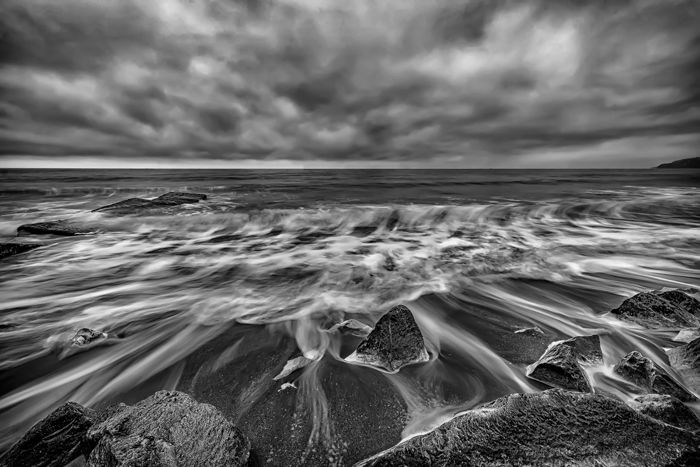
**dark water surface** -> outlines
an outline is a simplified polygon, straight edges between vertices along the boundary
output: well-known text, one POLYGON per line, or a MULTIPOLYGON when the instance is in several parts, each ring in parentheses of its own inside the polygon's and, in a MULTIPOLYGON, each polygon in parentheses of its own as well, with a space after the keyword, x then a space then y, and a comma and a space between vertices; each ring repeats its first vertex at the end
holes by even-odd
MULTIPOLYGON (((539 390, 544 387, 525 378, 525 367, 543 350, 519 343, 515 329, 536 325, 546 332, 542 345, 561 337, 600 333, 606 364, 591 370, 595 388, 624 398, 634 395, 612 377, 611 367, 624 353, 637 348, 671 372, 662 349, 672 346, 670 331, 650 331, 619 322, 606 313, 632 294, 647 289, 700 287, 700 170, 597 171, 593 170, 406 171, 80 170, 8 170, 0 172, 0 238, 11 240, 22 223, 62 219, 93 226, 94 236, 45 240, 46 246, 0 262, 0 449, 6 448, 22 431, 61 402, 70 399, 89 405, 131 399, 160 388, 182 388, 217 406, 265 443, 282 442, 274 436, 293 438, 301 451, 287 456, 312 459, 320 449, 329 463, 346 463, 429 428, 457 412, 507 393, 539 390), (371 326, 393 305, 407 303, 422 330, 433 360, 390 375, 343 361, 361 339, 338 332, 332 325, 351 318, 371 326), (115 216, 90 210, 130 197, 154 197, 171 190, 207 193, 206 201, 136 216, 115 216), (66 343, 81 326, 104 330, 116 338, 109 344, 74 355, 66 343), (289 379, 273 380, 288 358, 300 352, 316 361, 289 379), (363 439, 357 438, 357 424, 364 427, 363 439)), ((282 462, 285 454, 266 452, 262 457, 282 462)))

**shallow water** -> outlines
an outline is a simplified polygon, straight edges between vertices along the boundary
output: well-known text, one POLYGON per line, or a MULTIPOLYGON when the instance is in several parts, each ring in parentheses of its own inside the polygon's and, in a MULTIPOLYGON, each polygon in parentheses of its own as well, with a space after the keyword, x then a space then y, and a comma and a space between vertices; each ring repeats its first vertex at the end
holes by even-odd
MULTIPOLYGON (((401 437, 425 431, 458 412, 504 394, 540 390, 543 386, 525 378, 526 357, 513 337, 515 329, 538 326, 545 332, 547 342, 568 336, 600 333, 606 365, 590 370, 594 388, 624 398, 632 396, 629 386, 611 376, 611 367, 626 352, 638 348, 682 381, 668 366, 662 349, 672 346, 673 331, 648 331, 616 320, 606 313, 635 292, 666 287, 700 287, 700 171, 579 171, 4 171, 0 188, 0 237, 8 241, 21 223, 66 219, 88 225, 95 234, 77 238, 52 239, 39 249, 0 262, 0 420, 0 448, 5 448, 26 428, 65 399, 91 405, 114 400, 148 382, 157 387, 180 387, 184 361, 232 329, 240 329, 211 358, 217 368, 249 358, 242 343, 247 329, 263 329, 273 349, 284 335, 305 355, 317 360, 296 377, 296 397, 309 399, 315 442, 333 437, 327 398, 319 382, 319 365, 330 358, 343 368, 352 365, 343 360, 360 340, 331 327, 352 318, 370 326, 394 304, 407 303, 424 334, 431 361, 395 375, 381 374, 408 407, 401 437), (176 190, 207 193, 206 201, 136 216, 114 216, 89 210, 133 196, 150 197, 176 190), (102 330, 115 337, 108 343, 73 356, 66 343, 81 326, 102 330)), ((254 383, 237 402, 238 410, 258 400, 254 383)), ((275 374, 263 375, 268 386, 275 374)))

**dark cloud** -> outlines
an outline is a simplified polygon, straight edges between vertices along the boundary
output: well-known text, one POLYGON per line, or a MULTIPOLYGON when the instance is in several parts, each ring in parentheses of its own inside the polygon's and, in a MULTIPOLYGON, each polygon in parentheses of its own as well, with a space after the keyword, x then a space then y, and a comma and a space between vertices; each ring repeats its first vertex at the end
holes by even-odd
POLYGON ((0 155, 15 162, 29 156, 121 158, 127 165, 138 158, 169 158, 174 164, 207 159, 348 163, 465 166, 648 166, 659 160, 692 155, 700 140, 700 5, 692 0, 559 1, 471 0, 359 0, 342 2, 330 0, 125 0, 117 2, 90 0, 5 0, 0 7, 0 155))

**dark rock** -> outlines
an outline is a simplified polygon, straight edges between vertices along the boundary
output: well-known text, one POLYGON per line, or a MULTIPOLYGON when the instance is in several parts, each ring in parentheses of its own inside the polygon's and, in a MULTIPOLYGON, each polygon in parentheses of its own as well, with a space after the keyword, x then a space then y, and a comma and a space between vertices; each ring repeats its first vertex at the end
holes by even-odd
POLYGON ((678 399, 670 395, 648 394, 647 395, 637 396, 630 402, 630 406, 641 413, 674 426, 694 432, 700 430, 700 421, 691 410, 678 399))
POLYGON ((73 402, 67 402, 37 423, 0 458, 0 466, 53 466, 62 467, 83 454, 84 444, 84 438, 89 428, 93 425, 95 415, 93 411, 73 402))
POLYGON ((538 327, 534 327, 530 328, 526 328, 515 330, 515 334, 520 334, 526 336, 532 337, 543 336, 544 332, 538 327))
POLYGON ((700 337, 684 345, 668 350, 667 352, 671 366, 680 374, 683 376, 684 380, 693 391, 700 394, 700 337))
POLYGON ((353 353, 347 357, 346 361, 355 362, 380 368, 388 372, 396 372, 402 367, 410 364, 428 361, 429 356, 424 344, 421 332, 408 308, 402 305, 398 305, 393 308, 378 321, 372 331, 353 353))
POLYGON ((570 339, 554 342, 548 346, 543 355, 534 363, 528 366, 526 373, 528 377, 552 386, 586 392, 592 390, 582 365, 592 365, 602 363, 602 353, 600 347, 600 341, 597 335, 592 336, 578 336, 570 339))
POLYGON ((623 357, 619 363, 614 367, 613 371, 643 389, 651 393, 672 395, 683 401, 692 401, 696 399, 692 394, 687 391, 670 377, 665 371, 655 365, 653 361, 645 357, 637 351, 633 351, 623 357))
POLYGON ((60 221, 25 224, 18 227, 17 232, 18 236, 31 234, 48 235, 70 236, 83 235, 94 233, 91 229, 83 225, 68 222, 63 220, 58 220, 60 221))
POLYGON ((123 214, 136 213, 153 209, 161 208, 186 204, 198 203, 199 201, 207 199, 206 194, 175 192, 170 192, 151 200, 139 198, 131 198, 124 200, 105 206, 97 208, 92 212, 97 212, 104 211, 116 214, 123 214))
POLYGON ((358 464, 366 466, 419 465, 628 465, 663 465, 689 463, 700 457, 700 436, 659 422, 636 412, 620 401, 598 394, 589 394, 554 389, 538 393, 509 395, 458 416, 425 435, 416 436, 358 464))
POLYGON ((21 243, 0 243, 0 259, 26 252, 38 247, 42 245, 39 244, 21 243))
POLYGON ((682 168, 700 168, 700 157, 693 157, 691 158, 682 159, 667 163, 660 164, 657 168, 665 169, 682 168))
POLYGON ((105 339, 109 336, 106 333, 88 328, 82 328, 76 332, 75 336, 71 339, 72 345, 77 346, 82 346, 93 342, 99 339, 105 339))
POLYGON ((143 465, 148 466, 202 465, 223 466, 245 465, 248 461, 250 445, 246 437, 215 408, 211 405, 199 403, 186 394, 175 391, 161 391, 133 406, 125 406, 107 419, 95 425, 88 431, 87 440, 93 448, 87 460, 87 466, 143 465))
POLYGON ((674 290, 675 291, 639 293, 626 300, 617 308, 610 312, 619 319, 633 322, 647 328, 663 328, 696 327, 700 326, 700 302, 682 291, 674 290))

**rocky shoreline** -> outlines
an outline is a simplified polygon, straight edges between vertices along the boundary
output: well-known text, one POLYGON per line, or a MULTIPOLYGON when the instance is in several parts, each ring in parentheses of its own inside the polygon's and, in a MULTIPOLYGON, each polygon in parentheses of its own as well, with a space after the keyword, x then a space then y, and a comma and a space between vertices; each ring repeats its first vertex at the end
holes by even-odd
MULTIPOLYGON (((537 327, 513 331, 513 342, 538 349, 539 358, 525 358, 526 376, 544 389, 538 392, 509 394, 458 414, 427 433, 392 442, 394 446, 383 450, 388 440, 378 440, 382 447, 349 461, 369 465, 700 465, 700 421, 687 404, 697 403, 700 392, 700 303, 697 289, 642 292, 630 297, 608 315, 622 324, 652 330, 664 329, 677 333, 676 346, 667 350, 669 366, 682 380, 653 361, 640 347, 613 361, 601 349, 600 335, 594 334, 555 340, 537 327), (591 369, 605 367, 636 396, 628 400, 595 388, 591 369)), ((121 404, 93 409, 68 401, 33 426, 0 459, 0 466, 31 465, 60 466, 79 461, 91 466, 144 465, 253 465, 270 463, 271 439, 260 435, 267 427, 249 427, 255 421, 217 404, 198 402, 199 396, 181 391, 160 391, 132 405, 121 404)), ((370 372, 399 376, 439 357, 427 350, 421 330, 408 306, 399 305, 388 310, 372 327, 350 320, 332 324, 331 330, 350 333, 362 340, 343 361, 370 372)), ((95 209, 113 215, 135 215, 205 200, 206 194, 170 193, 151 200, 133 198, 95 209)), ((294 388, 301 369, 315 369, 321 357, 291 346, 274 375, 279 400, 286 400, 284 390, 294 388)), ((76 236, 96 233, 93 228, 60 221, 21 225, 17 236, 30 237, 76 236)), ((78 329, 63 355, 81 352, 119 340, 102 330, 78 329)), ((0 244, 0 257, 24 254, 46 243, 33 242, 0 244)), ((343 465, 347 460, 322 455, 307 457, 307 464, 343 465)), ((376 384, 379 392, 392 389, 376 384)), ((404 420, 390 420, 399 427, 404 420)), ((313 406, 305 413, 315 415, 313 406)))

